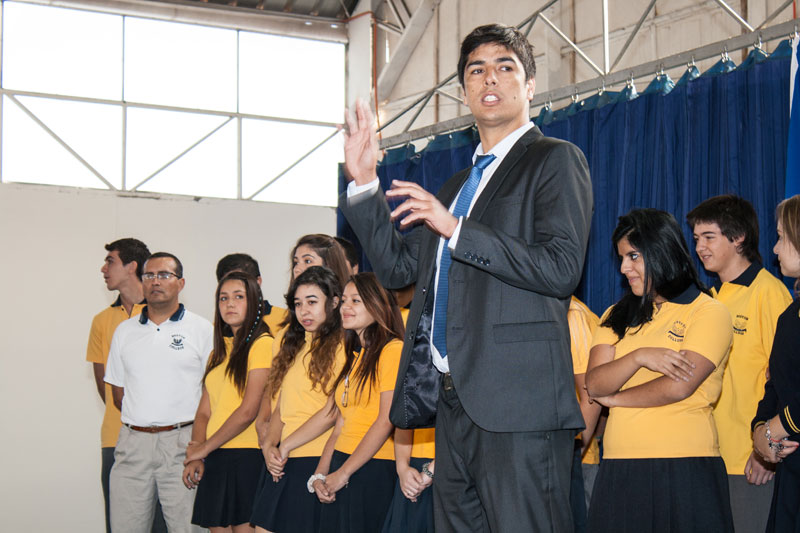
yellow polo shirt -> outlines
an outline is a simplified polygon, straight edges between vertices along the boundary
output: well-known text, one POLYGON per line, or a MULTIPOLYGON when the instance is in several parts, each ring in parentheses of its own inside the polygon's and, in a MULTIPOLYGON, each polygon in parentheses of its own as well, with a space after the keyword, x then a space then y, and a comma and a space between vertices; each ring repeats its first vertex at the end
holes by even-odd
MULTIPOLYGON (((280 410, 281 420, 284 424, 281 440, 285 439, 305 423, 308 419, 325 406, 328 400, 328 395, 323 392, 319 386, 312 389, 311 381, 308 376, 308 368, 312 355, 308 352, 312 339, 312 333, 306 333, 306 341, 300 352, 296 356, 294 361, 284 377, 279 391, 280 395, 280 410)), ((320 457, 324 447, 334 428, 331 428, 315 439, 291 451, 288 457, 320 457)), ((344 348, 341 344, 337 352, 330 384, 331 385, 340 372, 344 363, 344 348)), ((277 355, 283 334, 283 329, 273 343, 273 353, 277 355)))
MULTIPOLYGON (((139 315, 146 303, 135 304, 130 315, 128 315, 119 296, 113 304, 96 315, 93 319, 88 340, 86 361, 106 366, 113 334, 119 324, 131 317, 139 315)), ((114 404, 111 385, 105 382, 105 407, 101 430, 101 448, 115 447, 117 442, 121 425, 121 414, 114 404)))
POLYGON ((282 328, 280 324, 285 320, 288 315, 288 311, 286 309, 274 306, 271 306, 271 310, 269 314, 264 316, 262 320, 267 324, 270 329, 271 334, 275 337, 282 328))
MULTIPOLYGON (((208 422, 206 433, 206 440, 215 433, 241 404, 243 399, 230 376, 226 372, 227 366, 233 343, 233 337, 225 337, 226 359, 209 372, 205 380, 205 386, 208 392, 211 408, 211 415, 208 422)), ((248 375, 251 370, 271 368, 273 338, 265 334, 253 341, 248 354, 248 362, 247 369, 248 375)), ((221 446, 221 448, 259 448, 258 439, 254 421, 242 432, 221 446)))
MULTIPOLYGON (((589 353, 591 348, 593 335, 599 325, 599 318, 580 300, 573 296, 571 299, 567 315, 570 334, 573 371, 575 375, 585 374, 588 367, 589 353)), ((599 464, 600 458, 598 439, 593 439, 581 460, 586 464, 599 464)), ((576 394, 580 395, 580 391, 576 390, 576 394)))
MULTIPOLYGON (((337 405, 344 419, 344 423, 340 434, 336 442, 335 449, 343 453, 352 454, 378 416, 379 412, 381 393, 394 390, 398 372, 403 343, 399 339, 394 339, 386 344, 381 352, 377 367, 377 380, 371 387, 369 381, 358 395, 356 379, 352 379, 349 385, 347 407, 342 404, 345 387, 344 379, 339 383, 334 397, 337 405)), ((394 460, 394 441, 391 435, 373 457, 377 459, 383 459, 394 460)), ((354 367, 360 363, 363 350, 355 363, 354 367)), ((350 373, 352 378, 355 368, 350 373)))
POLYGON ((425 428, 421 429, 413 429, 411 457, 433 459, 435 458, 435 428, 425 428))
POLYGON ((725 462, 728 474, 744 475, 745 466, 753 447, 750 423, 756 413, 758 403, 763 396, 767 370, 778 317, 792 301, 791 296, 784 284, 758 264, 753 264, 738 278, 712 289, 714 296, 728 308, 733 320, 733 341, 727 367, 723 375, 722 391, 713 413, 719 435, 720 452, 725 462))
MULTIPOLYGON (((702 457, 720 456, 716 427, 711 413, 713 404, 718 400, 722 384, 722 378, 733 333, 730 314, 723 304, 692 287, 675 299, 664 303, 654 312, 653 319, 640 328, 631 328, 618 343, 616 334, 608 327, 599 327, 593 341, 593 346, 605 344, 615 348, 615 358, 621 357, 640 347, 663 347, 677 351, 690 349, 714 363, 715 369, 691 396, 681 401, 659 407, 641 408, 611 407, 604 437, 604 458, 615 459, 702 457)), ((621 387, 620 391, 660 378, 662 374, 641 368, 621 387)), ((610 312, 606 310, 601 323, 610 312)))

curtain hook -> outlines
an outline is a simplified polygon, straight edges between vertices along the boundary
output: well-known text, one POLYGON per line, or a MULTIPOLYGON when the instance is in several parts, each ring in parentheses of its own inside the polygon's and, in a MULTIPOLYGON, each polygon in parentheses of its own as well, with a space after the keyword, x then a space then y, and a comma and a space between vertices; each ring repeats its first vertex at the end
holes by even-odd
POLYGON ((756 49, 761 50, 763 45, 761 33, 758 34, 758 39, 754 46, 756 49))
POLYGON ((691 56, 691 58, 690 62, 687 63, 687 70, 691 70, 692 68, 696 66, 695 61, 695 57, 693 56, 691 56))
POLYGON ((573 87, 573 93, 571 96, 572 101, 573 103, 577 103, 579 99, 578 90, 577 92, 577 87, 573 87))
POLYGON ((728 52, 727 44, 726 44, 721 55, 722 60, 725 62, 729 61, 730 60, 728 52))

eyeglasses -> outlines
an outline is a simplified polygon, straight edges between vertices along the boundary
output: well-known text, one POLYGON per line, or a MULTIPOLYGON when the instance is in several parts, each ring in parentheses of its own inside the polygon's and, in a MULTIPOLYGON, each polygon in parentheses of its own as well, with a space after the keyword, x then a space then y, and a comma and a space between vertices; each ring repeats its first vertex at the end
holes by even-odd
POLYGON ((151 272, 147 272, 142 274, 142 279, 146 281, 152 281, 157 278, 162 281, 170 280, 174 277, 175 278, 180 279, 181 277, 171 272, 165 271, 160 271, 156 273, 151 272))

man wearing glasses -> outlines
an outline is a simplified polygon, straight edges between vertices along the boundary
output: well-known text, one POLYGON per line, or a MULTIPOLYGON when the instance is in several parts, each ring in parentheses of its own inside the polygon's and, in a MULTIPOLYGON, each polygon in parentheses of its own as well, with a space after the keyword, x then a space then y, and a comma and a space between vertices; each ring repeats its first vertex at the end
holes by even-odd
POLYGON ((111 528, 116 533, 149 531, 157 500, 161 504, 169 532, 188 532, 193 530, 190 521, 195 493, 186 490, 181 481, 186 447, 191 437, 191 426, 201 395, 201 384, 208 357, 213 347, 213 328, 207 320, 186 310, 178 297, 185 284, 181 262, 172 254, 160 252, 152 255, 145 263, 142 275, 144 293, 147 303, 141 314, 120 324, 113 336, 105 379, 112 386, 114 402, 121 411, 122 426, 115 452, 115 462, 111 472, 111 528))

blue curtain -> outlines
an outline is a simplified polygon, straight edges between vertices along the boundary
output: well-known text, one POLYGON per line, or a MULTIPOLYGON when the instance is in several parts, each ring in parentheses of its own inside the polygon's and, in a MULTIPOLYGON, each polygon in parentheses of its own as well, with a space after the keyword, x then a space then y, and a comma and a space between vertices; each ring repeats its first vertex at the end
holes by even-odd
MULTIPOLYGON (((655 207, 672 213, 682 225, 688 242, 693 249, 691 230, 685 222, 685 215, 705 198, 731 192, 752 201, 760 218, 760 251, 766 268, 780 276, 771 250, 775 240, 774 208, 784 195, 789 119, 789 54, 775 53, 768 57, 756 50, 737 68, 724 59, 701 76, 686 75, 676 86, 662 74, 639 96, 632 87, 617 93, 605 92, 557 111, 545 110, 535 120, 546 135, 568 140, 583 150, 589 163, 595 199, 595 208, 583 279, 576 294, 599 314, 621 297, 624 287, 610 239, 618 217, 636 207, 655 207)), ((405 146, 406 157, 395 159, 391 150, 377 170, 385 188, 399 175, 435 192, 452 173, 468 166, 478 137, 473 129, 437 137, 420 154, 405 146)), ((349 229, 340 214, 340 233, 347 237, 349 229)), ((698 267, 709 285, 714 278, 705 273, 698 260, 698 267)))

